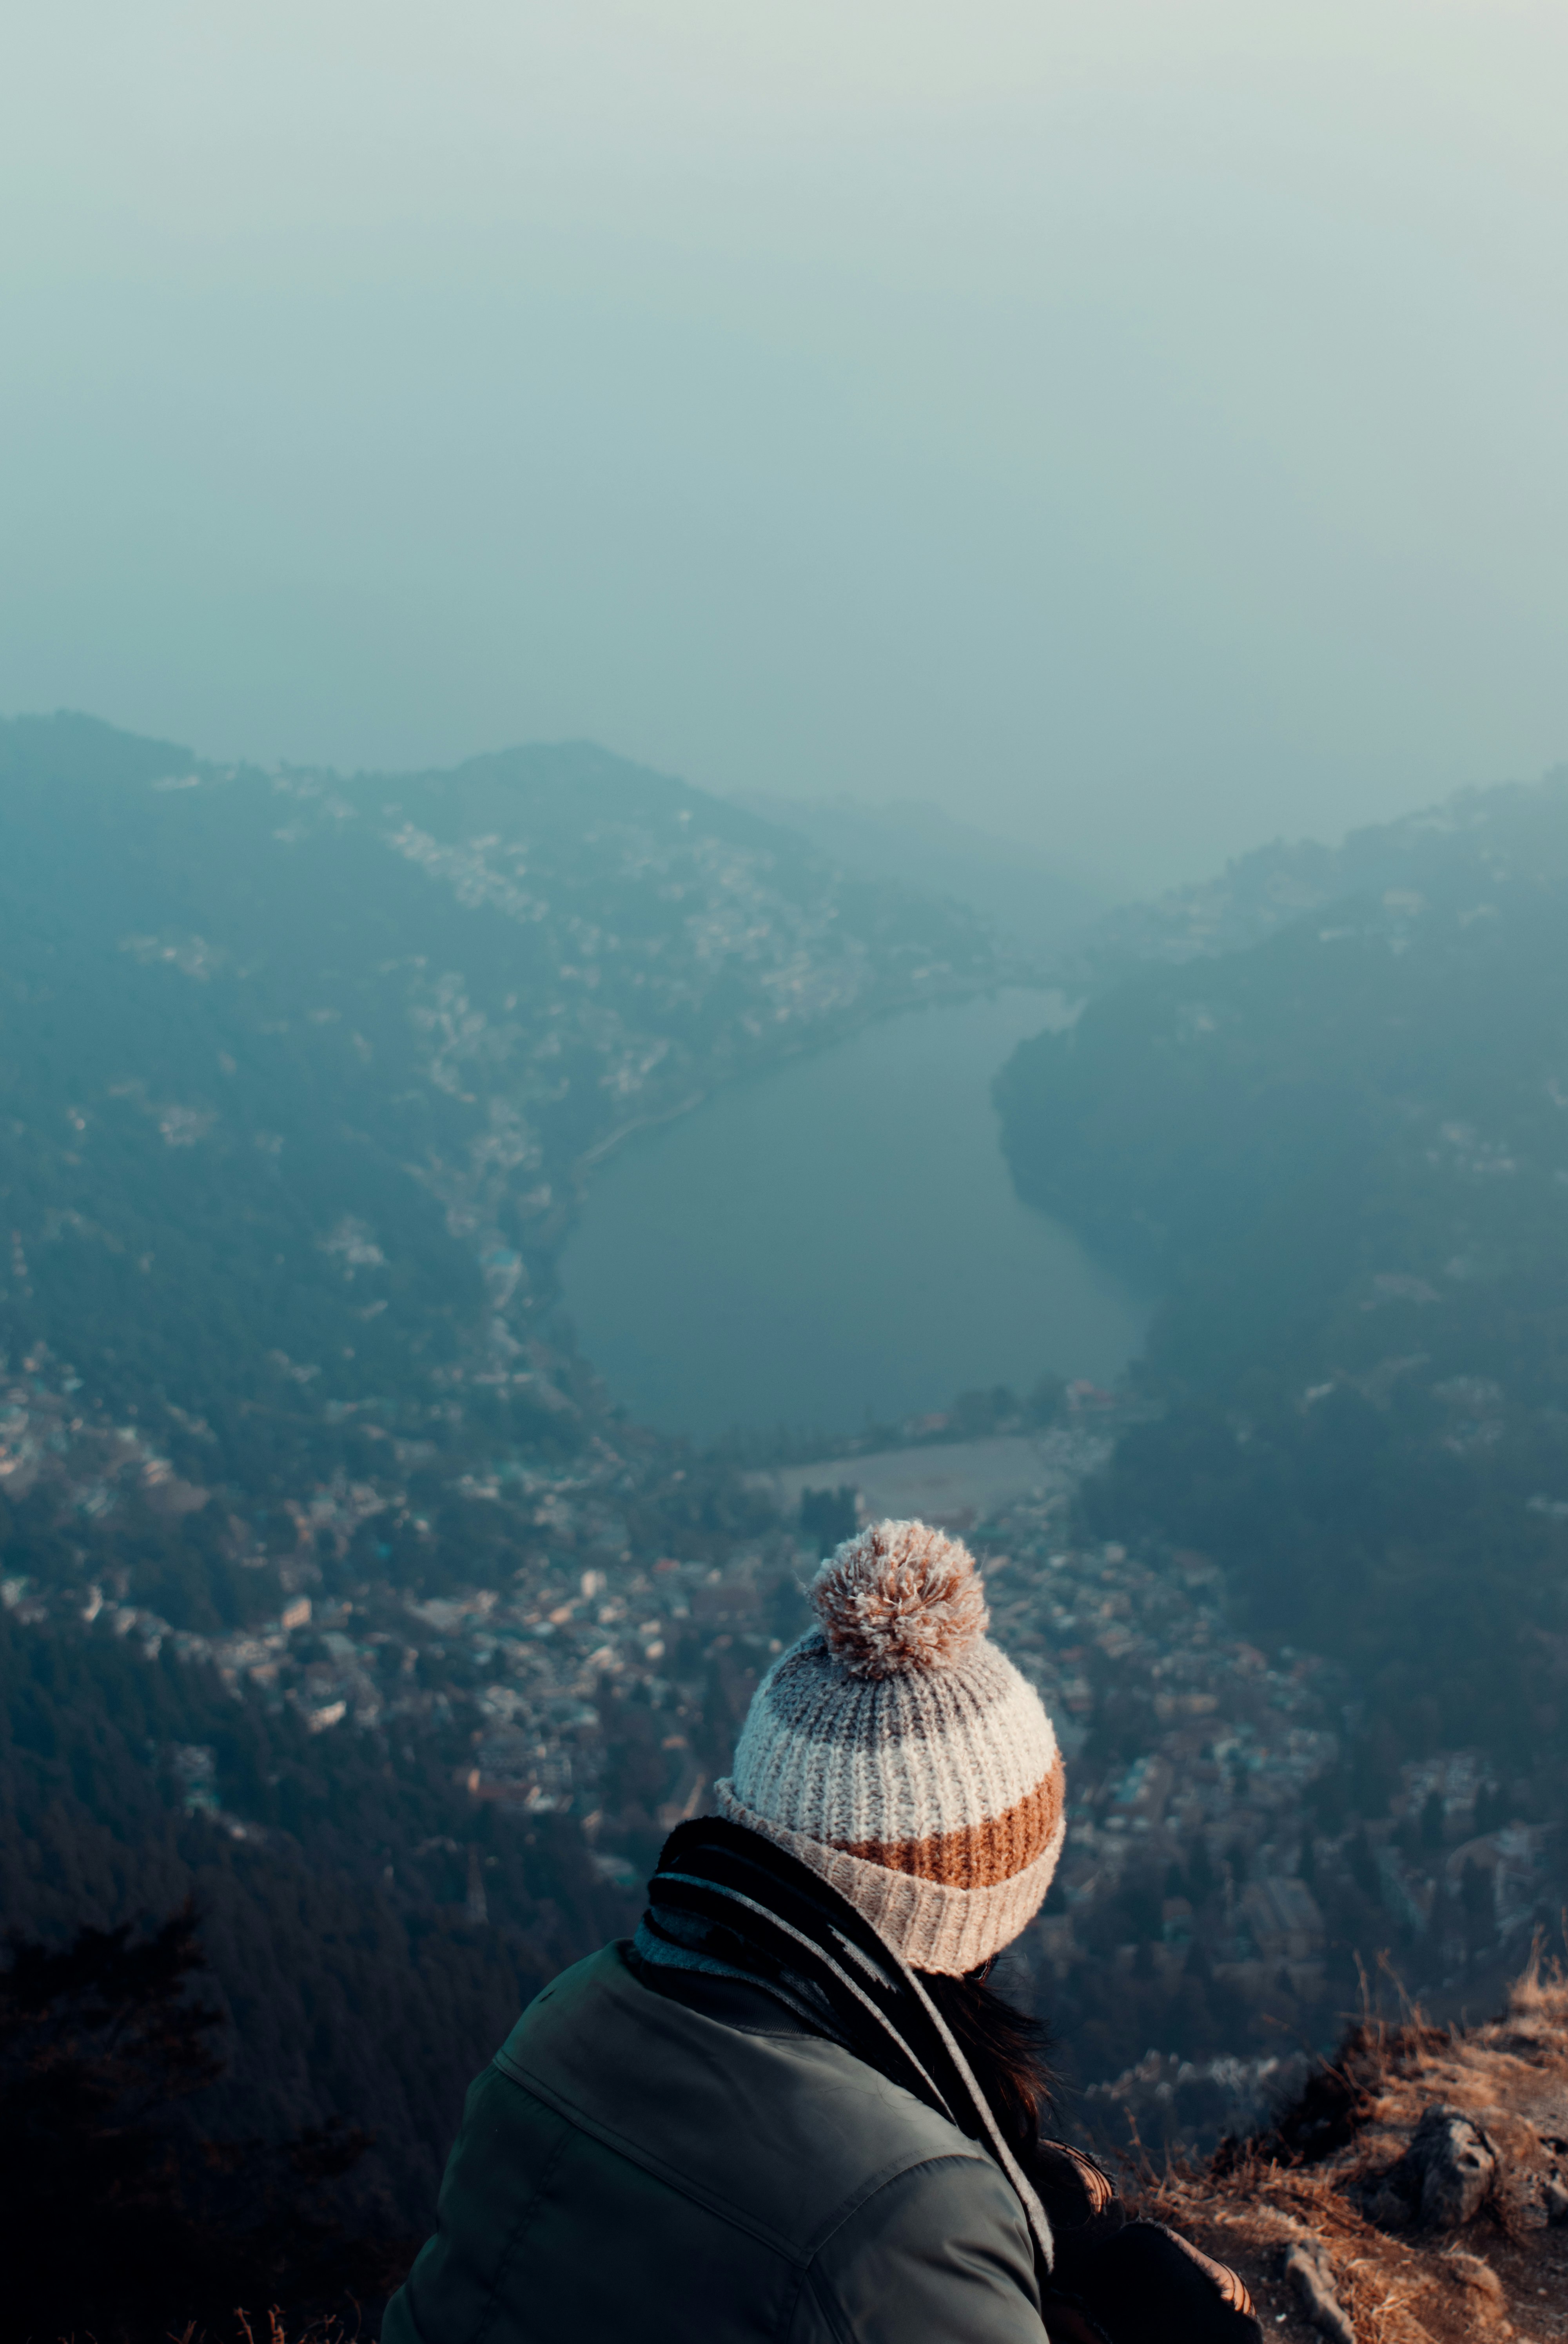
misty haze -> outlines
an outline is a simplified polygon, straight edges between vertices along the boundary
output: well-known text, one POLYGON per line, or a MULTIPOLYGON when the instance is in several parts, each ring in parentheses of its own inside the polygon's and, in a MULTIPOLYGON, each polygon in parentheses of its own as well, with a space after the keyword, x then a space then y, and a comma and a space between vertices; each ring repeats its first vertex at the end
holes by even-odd
POLYGON ((116 12, 86 0, 15 28, 1 105, 5 530, 0 535, 0 2126, 16 2245, 5 2334, 115 2344, 511 2344, 660 2337, 1337 2344, 1568 2334, 1568 670, 1561 301, 1568 27, 1530 5, 952 7, 429 7, 116 12))

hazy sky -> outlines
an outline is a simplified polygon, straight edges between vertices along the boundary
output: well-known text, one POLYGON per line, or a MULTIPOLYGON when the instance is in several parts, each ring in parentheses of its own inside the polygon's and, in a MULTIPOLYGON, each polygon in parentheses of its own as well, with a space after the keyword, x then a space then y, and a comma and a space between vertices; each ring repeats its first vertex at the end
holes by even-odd
POLYGON ((407 765, 524 739, 586 735, 713 786, 929 798, 1138 886, 1189 874, 1280 830, 1320 834, 1568 757, 1568 8, 1498 0, 54 0, 9 17, 0 104, 0 710, 76 706, 220 753, 407 765))

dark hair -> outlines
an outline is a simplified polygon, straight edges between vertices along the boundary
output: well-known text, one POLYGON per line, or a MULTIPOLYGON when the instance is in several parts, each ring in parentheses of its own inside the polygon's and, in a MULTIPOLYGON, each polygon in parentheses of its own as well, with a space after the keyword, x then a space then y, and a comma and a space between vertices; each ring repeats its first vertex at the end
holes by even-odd
POLYGON ((1011 2151, 1022 2160, 1030 2157, 1038 2144, 1041 2114, 1051 2101, 1051 2076, 1046 2061, 1051 2041, 1044 2024, 1008 2001, 988 1983, 993 1965, 988 1963, 960 1977, 921 1971, 919 1978, 966 2059, 1011 2151))

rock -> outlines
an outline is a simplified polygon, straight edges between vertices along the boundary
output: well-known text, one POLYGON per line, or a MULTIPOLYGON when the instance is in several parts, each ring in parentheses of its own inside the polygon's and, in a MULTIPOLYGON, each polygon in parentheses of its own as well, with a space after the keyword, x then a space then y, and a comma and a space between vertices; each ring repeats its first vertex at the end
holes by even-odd
POLYGON ((1384 2181, 1364 2203, 1363 2209, 1369 2220, 1386 2231, 1405 2228, 1411 2219, 1411 2203, 1399 2190, 1384 2181))
POLYGON ((1403 2155, 1385 2173, 1363 2184, 1360 2196, 1366 2217, 1385 2230, 1401 2229, 1415 2220, 1431 2228, 1453 2229, 1471 2219, 1499 2181, 1500 2160, 1492 2139, 1476 2119, 1459 2107, 1437 2101, 1426 2107, 1403 2155))
POLYGON ((1548 2176, 1543 2183, 1542 2198, 1549 2222, 1554 2225, 1568 2223, 1568 2190, 1555 2176, 1548 2176))
POLYGON ((1340 2301, 1334 2287, 1331 2264, 1326 2248, 1318 2241, 1297 2240, 1285 2248, 1281 2258, 1281 2275, 1293 2286, 1307 2319, 1332 2344, 1356 2344, 1354 2326, 1340 2301))
POLYGON ((1431 2228, 1455 2228, 1471 2219, 1492 2190, 1498 2176, 1498 2159, 1487 2134, 1462 2109, 1434 2102, 1423 2113, 1402 2162, 1418 2186, 1421 2220, 1431 2228))

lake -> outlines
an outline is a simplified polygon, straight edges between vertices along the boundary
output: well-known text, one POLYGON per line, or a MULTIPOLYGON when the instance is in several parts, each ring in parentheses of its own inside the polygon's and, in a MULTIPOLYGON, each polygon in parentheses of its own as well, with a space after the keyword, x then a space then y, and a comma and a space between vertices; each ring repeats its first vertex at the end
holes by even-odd
POLYGON ((838 1045, 737 1085, 681 1118, 631 1138, 595 1172, 561 1265, 565 1304, 584 1352, 635 1419, 703 1440, 735 1427, 847 1431, 944 1408, 963 1389, 1004 1383, 1026 1392, 1045 1370, 1105 1382, 1140 1348, 1148 1308, 1092 1259, 1070 1233, 1017 1201, 1001 1151, 990 1083, 1018 1042, 1062 1018, 1060 996, 1013 989, 880 1021, 838 1045))

